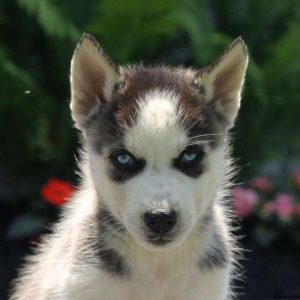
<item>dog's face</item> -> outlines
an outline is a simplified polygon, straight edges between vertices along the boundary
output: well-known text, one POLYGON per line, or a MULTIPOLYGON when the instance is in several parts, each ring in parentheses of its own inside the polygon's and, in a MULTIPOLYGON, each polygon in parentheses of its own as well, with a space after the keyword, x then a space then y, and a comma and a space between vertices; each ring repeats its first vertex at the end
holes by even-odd
POLYGON ((94 38, 85 34, 76 49, 71 63, 72 116, 76 125, 82 132, 86 143, 92 180, 101 200, 114 216, 119 219, 130 234, 141 244, 148 248, 163 249, 178 245, 207 215, 224 176, 224 151, 227 130, 232 126, 239 108, 241 90, 248 61, 246 47, 241 39, 237 39, 215 63, 208 67, 200 70, 195 70, 179 68, 135 66, 128 68, 117 67, 106 57, 94 38))

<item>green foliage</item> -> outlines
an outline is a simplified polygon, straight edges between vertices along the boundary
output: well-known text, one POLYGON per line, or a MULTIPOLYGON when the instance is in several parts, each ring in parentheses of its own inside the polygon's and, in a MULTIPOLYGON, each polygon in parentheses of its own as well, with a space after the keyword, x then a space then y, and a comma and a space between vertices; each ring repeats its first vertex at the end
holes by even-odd
POLYGON ((186 0, 180 2, 181 8, 176 16, 178 21, 178 24, 182 31, 186 33, 190 41, 190 45, 196 65, 201 66, 210 63, 212 59, 214 59, 220 49, 230 42, 230 38, 222 33, 215 30, 212 19, 209 14, 209 1, 186 0))
POLYGON ((59 161, 65 158, 66 153, 61 153, 62 148, 57 146, 58 139, 65 138, 64 133, 70 131, 67 126, 63 127, 59 133, 59 137, 52 134, 53 126, 53 119, 54 107, 53 102, 49 95, 36 83, 29 73, 21 69, 12 62, 3 50, 0 50, 0 81, 9 83, 2 86, 0 92, 0 100, 1 122, 0 133, 3 147, 1 147, 0 152, 4 164, 8 163, 25 167, 29 167, 33 161, 44 163, 48 163, 54 160, 59 161))
POLYGON ((3 100, 0 102, 1 118, 1 131, 2 143, 6 146, 1 148, 1 156, 13 161, 16 155, 17 149, 25 151, 26 155, 36 153, 37 150, 42 152, 41 157, 47 156, 48 148, 44 145, 48 144, 45 140, 47 133, 47 125, 45 121, 45 115, 49 107, 50 100, 36 84, 29 74, 16 66, 2 50, 0 53, 0 78, 1 82, 8 82, 9 84, 3 85, 0 91, 0 98, 3 100))
POLYGON ((63 38, 67 37, 74 41, 75 41, 81 36, 79 31, 70 20, 66 19, 64 15, 60 13, 59 8, 53 4, 51 0, 18 0, 20 7, 25 8, 29 15, 36 17, 40 25, 46 33, 52 36, 63 38))
POLYGON ((166 40, 171 39, 175 36, 178 23, 175 19, 175 14, 179 13, 179 6, 177 1, 171 0, 152 0, 154 1, 142 0, 138 1, 134 0, 126 0, 118 1, 104 0, 102 1, 97 1, 95 6, 96 10, 95 16, 90 23, 89 30, 101 38, 101 43, 108 53, 116 60, 123 63, 133 60, 146 59, 155 54, 161 47, 166 40))
MULTIPOLYGON (((48 173, 56 172, 65 165, 70 163, 68 152, 74 140, 71 127, 71 123, 65 94, 68 93, 68 62, 70 54, 68 48, 73 48, 73 42, 68 42, 58 48, 52 60, 51 52, 56 50, 57 39, 63 39, 65 34, 68 40, 75 39, 72 35, 76 31, 70 30, 76 26, 69 26, 68 22, 58 22, 64 18, 50 4, 36 10, 32 7, 31 14, 36 14, 37 18, 43 24, 35 23, 14 3, 6 0, 0 4, 1 17, 0 22, 0 34, 3 38, 0 47, 0 79, 2 83, 0 91, 0 109, 1 113, 0 124, 1 145, 0 152, 0 165, 22 173, 37 174, 45 172, 43 167, 50 166, 48 173), (52 21, 57 21, 57 25, 66 28, 52 30, 53 25, 52 21), (15 27, 9 19, 17 19, 19 26, 15 27), (17 40, 12 33, 12 27, 18 38, 17 40), (42 13, 47 17, 39 17, 42 13), (49 15, 49 21, 45 21, 49 15)), ((27 5, 33 5, 34 1, 28 1, 27 5)))
POLYGON ((208 1, 184 0, 183 1, 173 0, 160 1, 160 0, 149 1, 145 0, 127 0, 117 1, 103 0, 97 1, 95 7, 96 11, 95 16, 88 27, 88 30, 99 37, 104 48, 117 62, 126 63, 129 61, 150 60, 158 54, 165 46, 167 41, 172 47, 176 47, 176 39, 180 35, 184 35, 188 37, 195 62, 199 65, 209 62, 217 54, 217 50, 222 49, 231 39, 220 32, 215 31, 208 9, 208 1))
POLYGON ((68 110, 69 89, 68 83, 69 62, 76 42, 83 31, 91 32, 98 38, 108 54, 119 63, 165 61, 169 63, 191 65, 195 67, 201 67, 211 62, 233 38, 242 35, 248 44, 251 57, 241 112, 235 131, 236 156, 241 157, 241 164, 246 165, 250 162, 253 167, 263 161, 275 158, 283 159, 299 154, 300 142, 299 136, 300 88, 298 81, 300 74, 300 62, 298 58, 300 51, 300 4, 298 0, 274 1, 270 4, 268 0, 225 1, 219 0, 152 0, 103 0, 62 2, 58 0, 3 0, 0 4, 0 79, 3 84, 0 91, 1 127, 2 144, 0 149, 2 161, 7 162, 8 158, 17 165, 26 161, 28 165, 40 165, 47 166, 47 172, 56 172, 69 164, 71 159, 68 153, 73 151, 75 139, 68 110), (16 155, 16 149, 22 150, 23 155, 16 155))
MULTIPOLYGON (((299 36, 299 29, 300 23, 299 14, 295 13, 299 10, 299 4, 295 1, 287 1, 283 6, 283 2, 275 2, 273 11, 265 17, 262 25, 268 33, 264 41, 256 34, 252 34, 257 38, 250 47, 252 55, 251 60, 250 67, 242 111, 237 128, 238 128, 238 136, 244 136, 247 132, 247 140, 244 139, 237 143, 239 154, 253 163, 259 163, 265 160, 276 159, 285 159, 298 155, 300 145, 300 141, 298 137, 300 133, 299 120, 300 104, 298 99, 300 94, 300 87, 297 80, 300 74, 300 65, 297 57, 300 49, 299 36), (298 10, 295 9, 298 4, 298 10)), ((267 4, 264 0, 259 6, 262 10, 257 12, 257 17, 262 15, 267 4)))

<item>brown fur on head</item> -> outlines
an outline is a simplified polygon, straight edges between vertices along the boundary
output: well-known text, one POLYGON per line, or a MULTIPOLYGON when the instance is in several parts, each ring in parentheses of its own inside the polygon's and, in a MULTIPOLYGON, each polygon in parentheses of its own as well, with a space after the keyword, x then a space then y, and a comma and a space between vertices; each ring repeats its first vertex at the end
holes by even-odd
POLYGON ((246 46, 241 38, 237 38, 214 63, 209 66, 198 71, 186 70, 178 68, 169 68, 161 67, 147 68, 140 66, 127 69, 116 66, 106 55, 95 39, 90 34, 84 34, 74 53, 71 65, 71 108, 73 118, 77 127, 83 129, 85 123, 94 112, 113 98, 114 88, 117 83, 121 81, 122 89, 116 89, 119 95, 121 108, 118 114, 118 118, 124 118, 130 107, 135 107, 134 103, 138 98, 138 94, 144 91, 156 88, 166 87, 172 89, 176 89, 182 96, 182 103, 190 107, 189 114, 196 115, 199 108, 196 103, 192 101, 194 90, 190 88, 194 84, 200 86, 206 102, 223 115, 231 127, 233 123, 240 105, 240 97, 248 62, 248 58, 246 46))

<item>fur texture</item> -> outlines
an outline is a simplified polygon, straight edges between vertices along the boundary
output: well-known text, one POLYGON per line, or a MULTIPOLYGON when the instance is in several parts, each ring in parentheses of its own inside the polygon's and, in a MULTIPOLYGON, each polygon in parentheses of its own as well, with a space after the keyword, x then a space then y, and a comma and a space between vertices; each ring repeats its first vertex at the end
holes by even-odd
POLYGON ((15 283, 10 300, 80 300, 183 300, 229 300, 232 296, 231 282, 234 266, 234 238, 229 226, 230 214, 226 201, 231 169, 227 150, 228 130, 233 126, 240 104, 240 98, 248 59, 246 47, 240 38, 234 41, 221 57, 210 66, 199 70, 172 68, 164 66, 150 67, 139 66, 123 67, 116 66, 107 57, 93 37, 85 34, 75 50, 71 65, 71 112, 76 126, 83 135, 84 149, 81 161, 82 183, 74 197, 65 209, 59 223, 53 227, 53 233, 45 239, 35 255, 30 257, 15 283))

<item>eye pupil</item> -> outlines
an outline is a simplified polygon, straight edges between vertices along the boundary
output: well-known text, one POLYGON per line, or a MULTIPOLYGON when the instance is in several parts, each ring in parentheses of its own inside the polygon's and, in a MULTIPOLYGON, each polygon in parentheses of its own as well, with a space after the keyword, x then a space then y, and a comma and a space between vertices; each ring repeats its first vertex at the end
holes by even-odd
POLYGON ((193 152, 187 152, 183 154, 182 157, 182 162, 192 162, 196 159, 197 159, 198 156, 197 153, 193 152))
POLYGON ((131 156, 127 154, 122 154, 117 156, 117 160, 120 164, 124 165, 128 165, 133 163, 133 160, 131 156))

